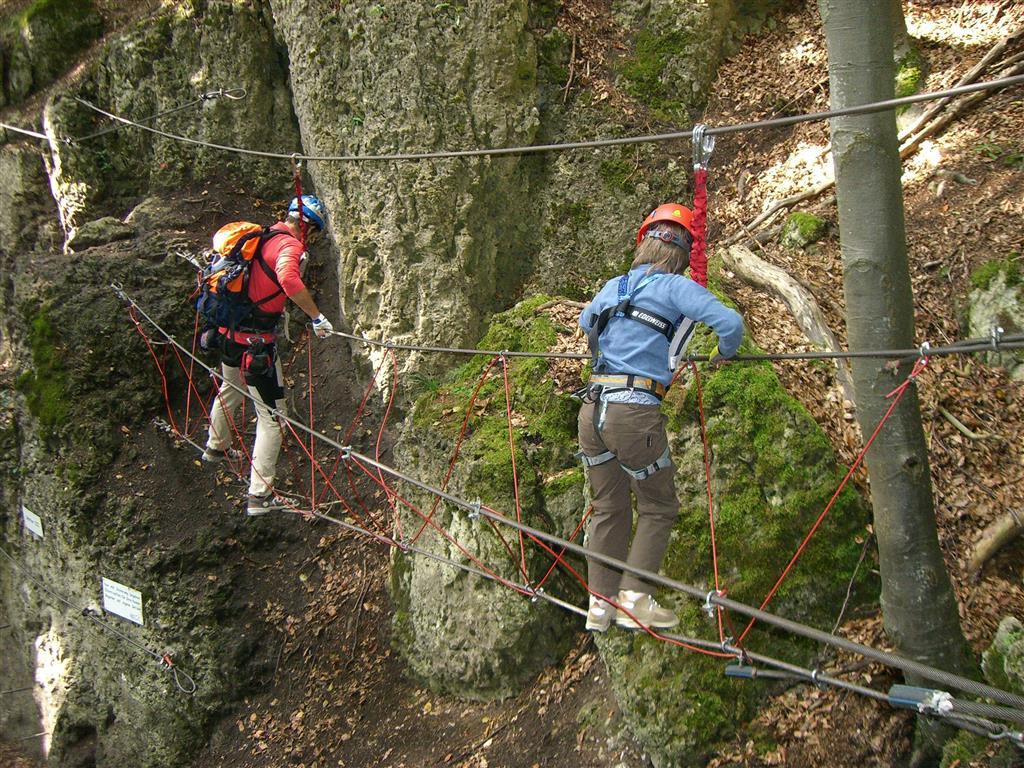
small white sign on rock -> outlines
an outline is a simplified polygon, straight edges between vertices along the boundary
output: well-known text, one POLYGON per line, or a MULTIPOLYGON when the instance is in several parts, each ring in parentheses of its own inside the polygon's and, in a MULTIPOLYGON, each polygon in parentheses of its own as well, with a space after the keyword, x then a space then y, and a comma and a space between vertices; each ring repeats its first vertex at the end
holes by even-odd
POLYGON ((44 537, 43 526, 41 518, 30 510, 23 504, 22 507, 22 516, 25 530, 40 538, 44 537))
POLYGON ((120 616, 140 625, 144 625, 143 614, 143 604, 142 593, 112 580, 102 577, 103 606, 106 611, 120 616))

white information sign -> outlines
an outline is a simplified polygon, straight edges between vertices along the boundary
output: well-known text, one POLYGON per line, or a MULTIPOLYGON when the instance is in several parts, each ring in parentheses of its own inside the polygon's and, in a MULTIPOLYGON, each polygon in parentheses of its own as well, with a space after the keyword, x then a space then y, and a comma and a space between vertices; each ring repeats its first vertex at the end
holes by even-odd
POLYGON ((25 530, 40 538, 43 538, 43 527, 41 518, 22 504, 22 513, 25 530))
POLYGON ((107 611, 123 617, 140 625, 144 625, 142 593, 138 591, 104 577, 102 579, 103 607, 107 611))

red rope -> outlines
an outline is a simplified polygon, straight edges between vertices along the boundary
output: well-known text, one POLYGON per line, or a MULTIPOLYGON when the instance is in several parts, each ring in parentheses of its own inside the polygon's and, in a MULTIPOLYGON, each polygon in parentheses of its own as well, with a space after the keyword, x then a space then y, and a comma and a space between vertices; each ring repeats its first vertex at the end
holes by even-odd
POLYGON ((313 333, 309 332, 307 336, 307 373, 309 426, 311 433, 309 437, 310 441, 310 506, 311 510, 315 509, 317 500, 315 485, 316 466, 314 436, 311 432, 314 428, 313 387, 313 363, 312 359, 313 333))
MULTIPOLYGON (((391 362, 392 373, 391 384, 389 388, 389 399, 382 419, 375 446, 375 459, 380 464, 382 439, 393 405, 397 388, 397 358, 393 350, 388 350, 391 362)), ((401 519, 393 499, 389 493, 386 484, 384 486, 387 500, 392 512, 393 521, 400 540, 404 540, 404 533, 402 529, 401 519)), ((380 476, 383 484, 383 475, 380 476)))
POLYGON ((199 332, 199 314, 197 311, 195 314, 193 337, 190 362, 187 374, 189 385, 187 389, 184 429, 186 435, 190 434, 189 425, 191 398, 194 387, 193 382, 194 365, 199 332))
MULTIPOLYGON (((559 557, 555 558, 545 575, 538 583, 536 588, 541 589, 564 557, 566 552, 566 547, 563 546, 559 554, 559 557)), ((567 540, 572 542, 583 528, 593 511, 593 505, 590 505, 577 526, 567 540)))
MULTIPOLYGON (((715 593, 721 594, 716 537, 715 515, 711 481, 711 466, 702 388, 699 371, 695 363, 691 361, 690 366, 694 374, 694 379, 696 387, 701 437, 702 438, 708 509, 715 593)), ((717 621, 720 640, 724 641, 723 612, 721 606, 716 606, 717 621)))
MULTIPOLYGON (((507 417, 507 424, 511 461, 515 509, 517 522, 522 523, 522 514, 516 460, 516 451, 512 420, 511 394, 508 376, 508 359, 501 356, 507 417)), ((524 578, 529 581, 527 574, 524 541, 522 531, 518 533, 521 555, 521 565, 524 578)))
MULTIPOLYGON (((874 430, 828 503, 817 519, 776 582, 759 607, 762 611, 767 606, 801 555, 811 539, 837 500, 840 494, 864 459, 868 451, 895 409, 909 386, 925 368, 928 362, 928 357, 921 357, 914 365, 909 375, 900 385, 885 396, 893 401, 884 415, 879 421, 874 430)), ((751 619, 737 641, 737 645, 741 644, 756 622, 756 619, 751 619)))
POLYGON ((692 223, 694 239, 691 249, 690 266, 691 278, 700 285, 706 287, 707 283, 706 227, 707 207, 707 169, 697 168, 694 173, 694 190, 692 223))

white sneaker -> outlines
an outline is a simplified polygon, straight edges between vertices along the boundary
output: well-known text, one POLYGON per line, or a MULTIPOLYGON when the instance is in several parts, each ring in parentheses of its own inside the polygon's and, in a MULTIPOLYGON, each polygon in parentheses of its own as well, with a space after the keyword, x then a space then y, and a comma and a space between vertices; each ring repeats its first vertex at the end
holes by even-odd
POLYGON ((243 457, 242 451, 229 447, 226 449, 218 449, 207 447, 202 454, 201 459, 204 463, 211 464, 217 464, 226 461, 240 461, 243 457))
POLYGON ((642 629, 646 627, 656 629, 664 629, 676 626, 679 622, 678 617, 670 610, 659 605, 649 594, 627 590, 621 590, 618 594, 618 602, 622 608, 628 610, 632 616, 628 615, 622 610, 617 611, 616 622, 619 626, 630 629, 642 629))
POLYGON ((605 632, 610 626, 615 613, 614 607, 609 603, 591 594, 585 627, 586 631, 605 632))

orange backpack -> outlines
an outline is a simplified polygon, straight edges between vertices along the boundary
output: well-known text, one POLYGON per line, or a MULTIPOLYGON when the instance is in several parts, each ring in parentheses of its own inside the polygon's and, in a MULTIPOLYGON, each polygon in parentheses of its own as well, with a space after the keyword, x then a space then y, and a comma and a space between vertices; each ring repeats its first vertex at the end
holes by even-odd
POLYGON ((231 330, 263 332, 271 331, 276 325, 279 315, 262 311, 259 307, 284 292, 276 274, 263 259, 262 250, 265 243, 274 237, 288 233, 249 222, 240 221, 228 224, 220 228, 213 237, 213 257, 199 277, 199 293, 196 303, 196 309, 208 326, 225 327, 231 330), (247 296, 252 263, 258 264, 277 287, 277 291, 255 302, 247 296))

